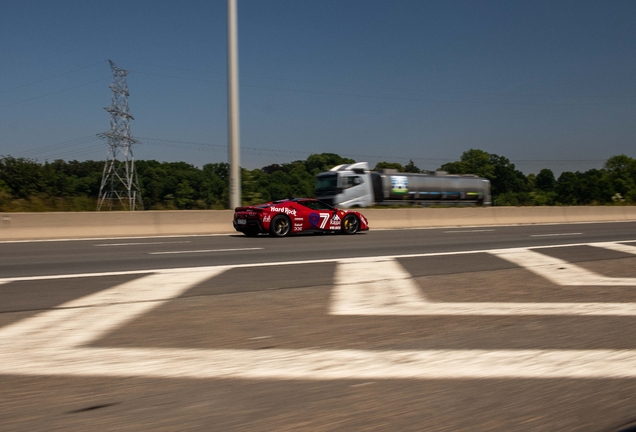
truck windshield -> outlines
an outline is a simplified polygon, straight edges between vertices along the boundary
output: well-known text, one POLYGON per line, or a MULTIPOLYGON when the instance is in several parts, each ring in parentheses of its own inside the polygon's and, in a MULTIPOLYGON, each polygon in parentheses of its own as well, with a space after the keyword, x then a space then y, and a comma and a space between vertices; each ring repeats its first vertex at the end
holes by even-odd
POLYGON ((318 195, 330 193, 334 193, 337 191, 338 187, 337 181, 338 179, 337 173, 326 174, 318 175, 316 181, 316 194, 318 195))

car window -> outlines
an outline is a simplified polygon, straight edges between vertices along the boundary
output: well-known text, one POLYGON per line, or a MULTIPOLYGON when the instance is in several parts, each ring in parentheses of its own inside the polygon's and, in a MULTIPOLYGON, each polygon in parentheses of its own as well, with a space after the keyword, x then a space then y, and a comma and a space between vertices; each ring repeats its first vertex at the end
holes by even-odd
POLYGON ((327 204, 321 201, 316 200, 313 200, 309 201, 301 201, 298 203, 313 210, 332 210, 333 208, 327 204))

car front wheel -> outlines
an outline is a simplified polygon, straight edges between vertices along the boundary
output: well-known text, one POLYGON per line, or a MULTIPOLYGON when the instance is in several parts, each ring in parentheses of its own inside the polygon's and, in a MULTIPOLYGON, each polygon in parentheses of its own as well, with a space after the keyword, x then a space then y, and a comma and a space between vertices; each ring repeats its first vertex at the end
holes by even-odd
POLYGON ((270 235, 277 237, 282 237, 287 236, 290 232, 291 228, 291 224, 289 218, 283 215, 277 215, 272 221, 270 225, 270 235))
POLYGON ((358 219, 355 215, 351 214, 345 217, 342 222, 342 232, 345 234, 355 234, 359 229, 359 221, 358 219))

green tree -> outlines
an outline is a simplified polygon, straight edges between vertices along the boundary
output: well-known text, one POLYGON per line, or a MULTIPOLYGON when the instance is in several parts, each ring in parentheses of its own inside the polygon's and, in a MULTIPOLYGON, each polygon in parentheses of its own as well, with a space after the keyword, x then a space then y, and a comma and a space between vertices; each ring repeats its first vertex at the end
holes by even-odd
POLYGON ((552 192, 555 188, 557 183, 554 174, 552 170, 548 169, 542 169, 536 177, 536 181, 535 182, 536 188, 542 191, 547 192, 552 192))
POLYGON ((527 181, 523 173, 516 169, 514 165, 507 158, 486 152, 481 150, 472 149, 463 153, 459 161, 449 163, 442 165, 440 169, 448 172, 452 174, 474 174, 487 179, 491 182, 492 194, 494 198, 502 194, 528 192, 527 181))
POLYGON ((314 176, 322 172, 328 171, 335 166, 355 163, 354 159, 345 158, 333 153, 322 153, 320 154, 311 154, 304 163, 306 171, 310 174, 314 176))
POLYGON ((581 189, 580 181, 577 175, 572 172, 564 172, 558 177, 556 188, 558 202, 567 205, 575 205, 578 203, 581 189))
POLYGON ((418 173, 423 172, 413 163, 415 162, 411 159, 408 164, 404 166, 404 172, 411 173, 418 173))
POLYGON ((384 169, 393 169, 398 171, 399 172, 405 172, 405 168, 401 164, 393 162, 388 162, 384 161, 382 162, 378 162, 373 170, 378 172, 384 169))

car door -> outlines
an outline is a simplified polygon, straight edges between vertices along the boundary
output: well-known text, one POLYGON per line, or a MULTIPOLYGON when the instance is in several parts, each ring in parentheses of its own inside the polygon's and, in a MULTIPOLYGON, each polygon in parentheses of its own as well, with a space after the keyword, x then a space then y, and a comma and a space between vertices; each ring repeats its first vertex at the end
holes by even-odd
POLYGON ((306 209, 306 215, 304 218, 303 225, 305 230, 316 231, 318 230, 323 231, 330 229, 330 222, 333 216, 334 212, 332 209, 325 208, 319 201, 313 200, 300 201, 299 204, 306 209))

